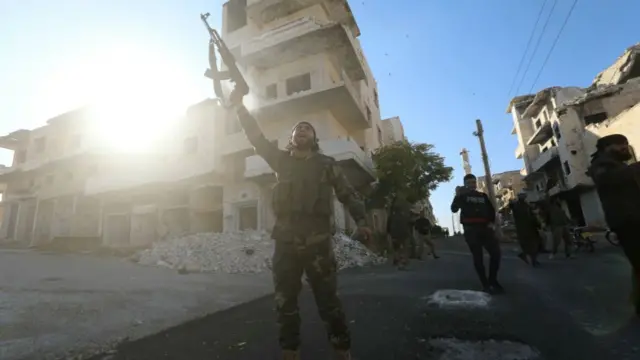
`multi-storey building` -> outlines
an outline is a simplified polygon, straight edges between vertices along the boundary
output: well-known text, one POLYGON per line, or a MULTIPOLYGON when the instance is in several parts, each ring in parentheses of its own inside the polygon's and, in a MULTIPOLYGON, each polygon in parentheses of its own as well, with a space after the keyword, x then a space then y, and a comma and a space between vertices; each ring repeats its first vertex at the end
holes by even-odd
POLYGON ((514 125, 512 133, 518 137, 518 146, 515 153, 516 158, 524 160, 525 167, 522 171, 529 189, 530 199, 534 201, 541 199, 549 187, 548 196, 560 196, 572 218, 581 224, 598 225, 604 224, 604 218, 598 195, 593 183, 587 172, 597 139, 610 133, 622 133, 631 138, 632 145, 640 142, 640 138, 636 139, 640 124, 637 117, 637 105, 640 101, 640 82, 637 78, 640 73, 640 62, 635 60, 640 49, 637 45, 628 49, 616 63, 598 75, 591 86, 585 89, 570 87, 563 88, 557 87, 545 89, 534 95, 519 96, 513 99, 509 105, 507 112, 512 114, 514 125))
MULTIPOLYGON (((75 161, 60 161, 41 139, 61 128, 66 137, 58 143, 70 147, 93 142, 83 140, 78 122, 52 121, 45 127, 31 131, 21 130, 4 137, 0 144, 15 151, 15 165, 1 172, 0 183, 7 183, 7 194, 3 200, 12 210, 0 236, 36 244, 62 236, 92 236, 111 246, 143 246, 158 238, 190 232, 270 229, 275 221, 270 205, 271 189, 275 179, 273 170, 256 154, 238 125, 235 115, 225 109, 216 100, 206 100, 191 107, 162 140, 163 147, 152 154, 112 154, 80 147, 75 161), (91 212, 85 208, 84 202, 92 202, 91 212), (78 172, 81 164, 87 164, 88 170, 78 172), (64 199, 71 195, 71 208, 64 199), (53 170, 62 174, 48 177, 53 170)), ((404 139, 402 125, 397 117, 381 121, 376 83, 358 42, 359 30, 346 1, 315 1, 231 0, 223 5, 223 37, 234 54, 252 89, 245 102, 258 121, 266 137, 282 148, 287 145, 293 125, 299 121, 308 121, 315 127, 323 153, 333 157, 342 165, 349 180, 358 189, 365 189, 375 179, 370 152, 391 140, 404 139)), ((347 230, 355 224, 343 207, 336 199, 334 210, 336 225, 347 230)), ((372 214, 374 227, 384 228, 383 214, 372 214)), ((78 111, 74 118, 82 118, 82 111, 78 111)))
POLYGON ((488 184, 484 176, 478 178, 478 191, 483 192, 488 194, 488 186, 493 186, 496 197, 496 204, 498 208, 497 210, 501 211, 508 205, 510 201, 516 198, 517 194, 525 188, 525 184, 522 176, 519 170, 515 170, 494 174, 492 176, 493 178, 491 184, 488 184))

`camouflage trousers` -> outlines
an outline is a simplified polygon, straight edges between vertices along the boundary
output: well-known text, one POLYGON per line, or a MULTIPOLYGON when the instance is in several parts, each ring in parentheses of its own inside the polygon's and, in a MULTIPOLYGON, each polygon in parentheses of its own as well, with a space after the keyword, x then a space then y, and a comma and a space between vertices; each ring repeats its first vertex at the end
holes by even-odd
POLYGON ((348 350, 351 344, 350 334, 340 300, 337 295, 337 266, 331 236, 327 235, 326 241, 317 242, 307 245, 302 241, 288 242, 276 241, 275 252, 273 258, 273 271, 279 340, 281 348, 285 350, 298 350, 300 343, 300 317, 298 303, 298 298, 302 288, 302 275, 306 274, 307 280, 312 290, 320 316, 325 325, 329 339, 335 349, 348 350))

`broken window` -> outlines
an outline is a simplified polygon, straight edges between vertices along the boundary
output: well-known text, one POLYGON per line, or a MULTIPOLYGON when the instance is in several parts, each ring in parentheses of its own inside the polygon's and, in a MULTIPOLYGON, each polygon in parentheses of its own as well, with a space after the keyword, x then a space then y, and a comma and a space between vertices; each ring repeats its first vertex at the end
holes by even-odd
POLYGON ((40 137, 35 139, 35 144, 36 152, 41 153, 42 151, 43 153, 46 148, 46 138, 44 137, 40 137))
POLYGON ((238 211, 239 223, 239 231, 246 230, 258 230, 258 213, 256 204, 249 206, 243 206, 239 207, 238 211))
POLYGON ((584 119, 585 125, 596 124, 598 124, 606 120, 607 120, 608 116, 606 112, 600 112, 598 113, 597 113, 585 116, 584 119))
POLYGON ((310 90, 311 88, 311 77, 309 72, 304 74, 292 77, 286 80, 286 91, 288 96, 297 93, 310 90))
POLYGON ((374 102, 377 108, 378 107, 379 109, 379 101, 378 94, 377 90, 374 89, 374 102))
POLYGON ((566 175, 570 175, 571 173, 571 169, 569 164, 568 161, 564 161, 563 166, 564 171, 566 175))
POLYGON ((555 135, 558 140, 561 138, 561 134, 558 122, 555 122, 553 126, 553 131, 555 135))
POLYGON ((277 84, 271 84, 267 86, 265 90, 265 95, 267 99, 276 99, 277 97, 277 84))
POLYGON ((550 143, 552 147, 555 147, 556 145, 556 143, 554 139, 551 139, 550 143))
POLYGON ((541 127, 541 121, 539 118, 535 123, 535 128, 537 129, 541 127))
POLYGON ((16 164, 20 164, 26 162, 27 154, 25 150, 20 150, 15 153, 15 162, 16 164))
POLYGON ((185 138, 183 145, 183 150, 185 154, 193 154, 197 152, 198 148, 198 138, 196 137, 190 137, 186 139, 185 138))
POLYGON ((231 0, 227 4, 226 32, 232 32, 241 28, 247 25, 247 14, 246 10, 247 2, 246 0, 231 0))

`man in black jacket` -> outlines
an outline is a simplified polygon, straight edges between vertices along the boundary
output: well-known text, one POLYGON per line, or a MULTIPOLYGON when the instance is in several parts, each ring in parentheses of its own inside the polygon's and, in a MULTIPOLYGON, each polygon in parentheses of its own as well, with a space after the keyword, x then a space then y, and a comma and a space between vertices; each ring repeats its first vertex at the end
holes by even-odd
MULTIPOLYGON (((636 280, 640 280, 640 240, 638 236, 638 225, 640 221, 640 162, 628 163, 633 158, 627 138, 623 135, 613 134, 599 139, 596 146, 597 150, 592 156, 591 166, 587 173, 592 177, 597 188, 608 225, 617 236, 626 256, 632 265, 636 280)), ((635 302, 636 313, 640 316, 640 298, 636 297, 635 302)))
POLYGON ((465 187, 456 187, 456 195, 451 205, 451 211, 455 213, 460 210, 460 222, 463 226, 465 240, 468 245, 473 257, 474 266, 482 284, 484 291, 489 292, 500 293, 504 291, 503 287, 497 282, 497 276, 501 261, 501 251, 499 243, 494 231, 496 216, 496 212, 494 207, 488 196, 484 193, 477 191, 477 180, 475 176, 471 174, 467 174, 464 178, 465 187), (485 269, 483 258, 483 248, 486 249, 490 256, 489 275, 488 279, 485 269))

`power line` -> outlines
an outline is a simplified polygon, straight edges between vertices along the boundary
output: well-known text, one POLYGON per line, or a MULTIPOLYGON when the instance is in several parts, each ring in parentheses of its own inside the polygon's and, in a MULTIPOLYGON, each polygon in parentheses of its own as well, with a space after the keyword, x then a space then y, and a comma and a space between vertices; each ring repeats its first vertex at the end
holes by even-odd
POLYGON ((525 70, 516 90, 516 94, 518 93, 525 79, 532 62, 536 54, 546 30, 550 20, 557 5, 558 1, 554 0, 553 5, 546 19, 531 56, 526 66, 525 70))
POLYGON ((542 73, 555 47, 561 35, 571 16, 579 0, 574 0, 569 12, 565 18, 564 22, 557 35, 538 73, 529 91, 530 92, 532 91, 542 73))
POLYGON ((518 78, 520 72, 525 59, 534 36, 542 14, 548 0, 544 0, 536 19, 535 23, 533 27, 524 52, 518 66, 517 70, 515 74, 508 92, 508 96, 511 97, 512 91, 518 78))

